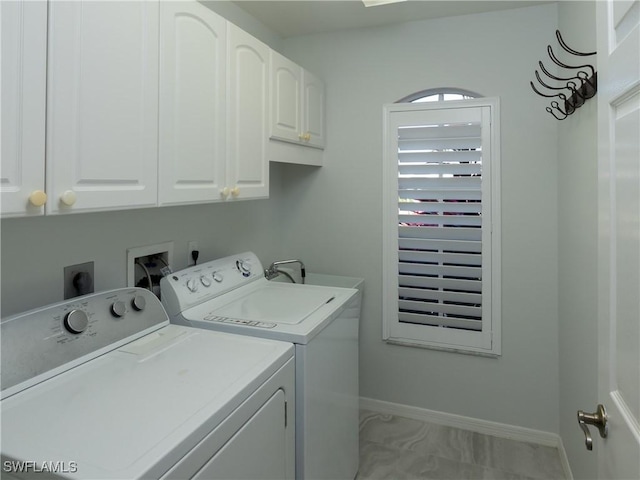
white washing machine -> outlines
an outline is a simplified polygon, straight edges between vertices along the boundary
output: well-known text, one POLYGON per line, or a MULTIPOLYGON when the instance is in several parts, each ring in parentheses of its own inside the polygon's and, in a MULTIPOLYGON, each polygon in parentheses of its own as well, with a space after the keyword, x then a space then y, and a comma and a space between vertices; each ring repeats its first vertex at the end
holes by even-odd
POLYGON ((159 300, 147 290, 128 288, 93 294, 4 319, 0 325, 2 337, 1 455, 3 476, 15 478, 126 479, 265 479, 295 478, 295 409, 293 344, 171 325, 159 300))
POLYGON ((188 268, 165 277, 161 282, 162 301, 173 323, 258 337, 287 341, 295 343, 296 385, 296 476, 297 480, 326 479, 352 479, 357 475, 359 454, 358 426, 359 404, 358 371, 358 333, 360 310, 360 292, 355 289, 269 282, 265 279, 260 261, 252 252, 246 252, 188 268))

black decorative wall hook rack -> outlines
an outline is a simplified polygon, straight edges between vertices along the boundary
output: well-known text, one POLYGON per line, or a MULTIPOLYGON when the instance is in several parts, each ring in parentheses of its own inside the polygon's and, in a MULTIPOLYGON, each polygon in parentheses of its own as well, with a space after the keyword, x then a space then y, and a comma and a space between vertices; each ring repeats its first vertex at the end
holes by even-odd
MULTIPOLYGON (((568 70, 567 75, 557 76, 549 72, 540 60, 539 63, 540 71, 554 83, 543 79, 537 69, 534 76, 543 88, 556 93, 545 93, 537 88, 534 83, 530 82, 532 89, 542 97, 560 99, 551 101, 550 105, 545 110, 559 120, 563 120, 571 115, 589 99, 595 96, 597 89, 597 72, 591 64, 577 65, 569 65, 560 61, 554 53, 552 48, 549 44, 547 50, 550 59, 558 66, 568 70), (558 86, 554 82, 563 82, 558 86)), ((597 52, 590 52, 586 53, 577 51, 569 47, 564 41, 559 30, 556 30, 556 37, 562 49, 575 56, 583 57, 596 55, 597 52)))

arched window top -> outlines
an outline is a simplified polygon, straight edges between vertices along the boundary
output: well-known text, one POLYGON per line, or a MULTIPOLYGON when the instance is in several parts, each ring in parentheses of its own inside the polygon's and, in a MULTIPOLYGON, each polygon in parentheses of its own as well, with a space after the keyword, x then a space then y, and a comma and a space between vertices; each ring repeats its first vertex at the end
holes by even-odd
POLYGON ((434 102, 439 101, 460 100, 478 98, 482 97, 482 95, 467 90, 455 88, 436 88, 432 89, 429 89, 414 93, 399 100, 395 103, 411 103, 434 102))

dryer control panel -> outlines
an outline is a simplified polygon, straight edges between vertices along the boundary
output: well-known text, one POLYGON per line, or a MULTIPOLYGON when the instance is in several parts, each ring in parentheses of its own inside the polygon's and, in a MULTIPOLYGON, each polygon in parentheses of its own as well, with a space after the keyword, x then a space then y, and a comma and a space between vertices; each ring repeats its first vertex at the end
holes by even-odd
POLYGON ((252 251, 218 259, 190 267, 173 273, 161 279, 161 293, 162 303, 171 318, 187 309, 236 289, 251 282, 264 277, 263 267, 257 256, 252 251))
POLYGON ((152 331, 168 324, 168 318, 158 298, 151 291, 131 287, 101 292, 78 297, 3 319, 0 325, 1 333, 2 374, 1 385, 3 398, 81 363, 105 353, 152 331))

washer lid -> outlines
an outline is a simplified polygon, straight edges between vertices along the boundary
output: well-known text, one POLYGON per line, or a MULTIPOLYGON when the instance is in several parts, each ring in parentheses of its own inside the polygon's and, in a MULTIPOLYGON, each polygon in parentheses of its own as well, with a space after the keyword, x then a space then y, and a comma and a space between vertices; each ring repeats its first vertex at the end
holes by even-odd
POLYGON ((246 296, 237 299, 213 311, 216 315, 231 318, 293 325, 301 322, 321 307, 335 299, 335 293, 329 290, 308 288, 291 289, 291 287, 276 283, 263 285, 246 296))
POLYGON ((293 346, 287 343, 171 325, 2 401, 2 460, 55 462, 71 471, 65 474, 72 478, 110 479, 119 478, 158 478, 199 442, 284 364, 293 355, 293 346))

